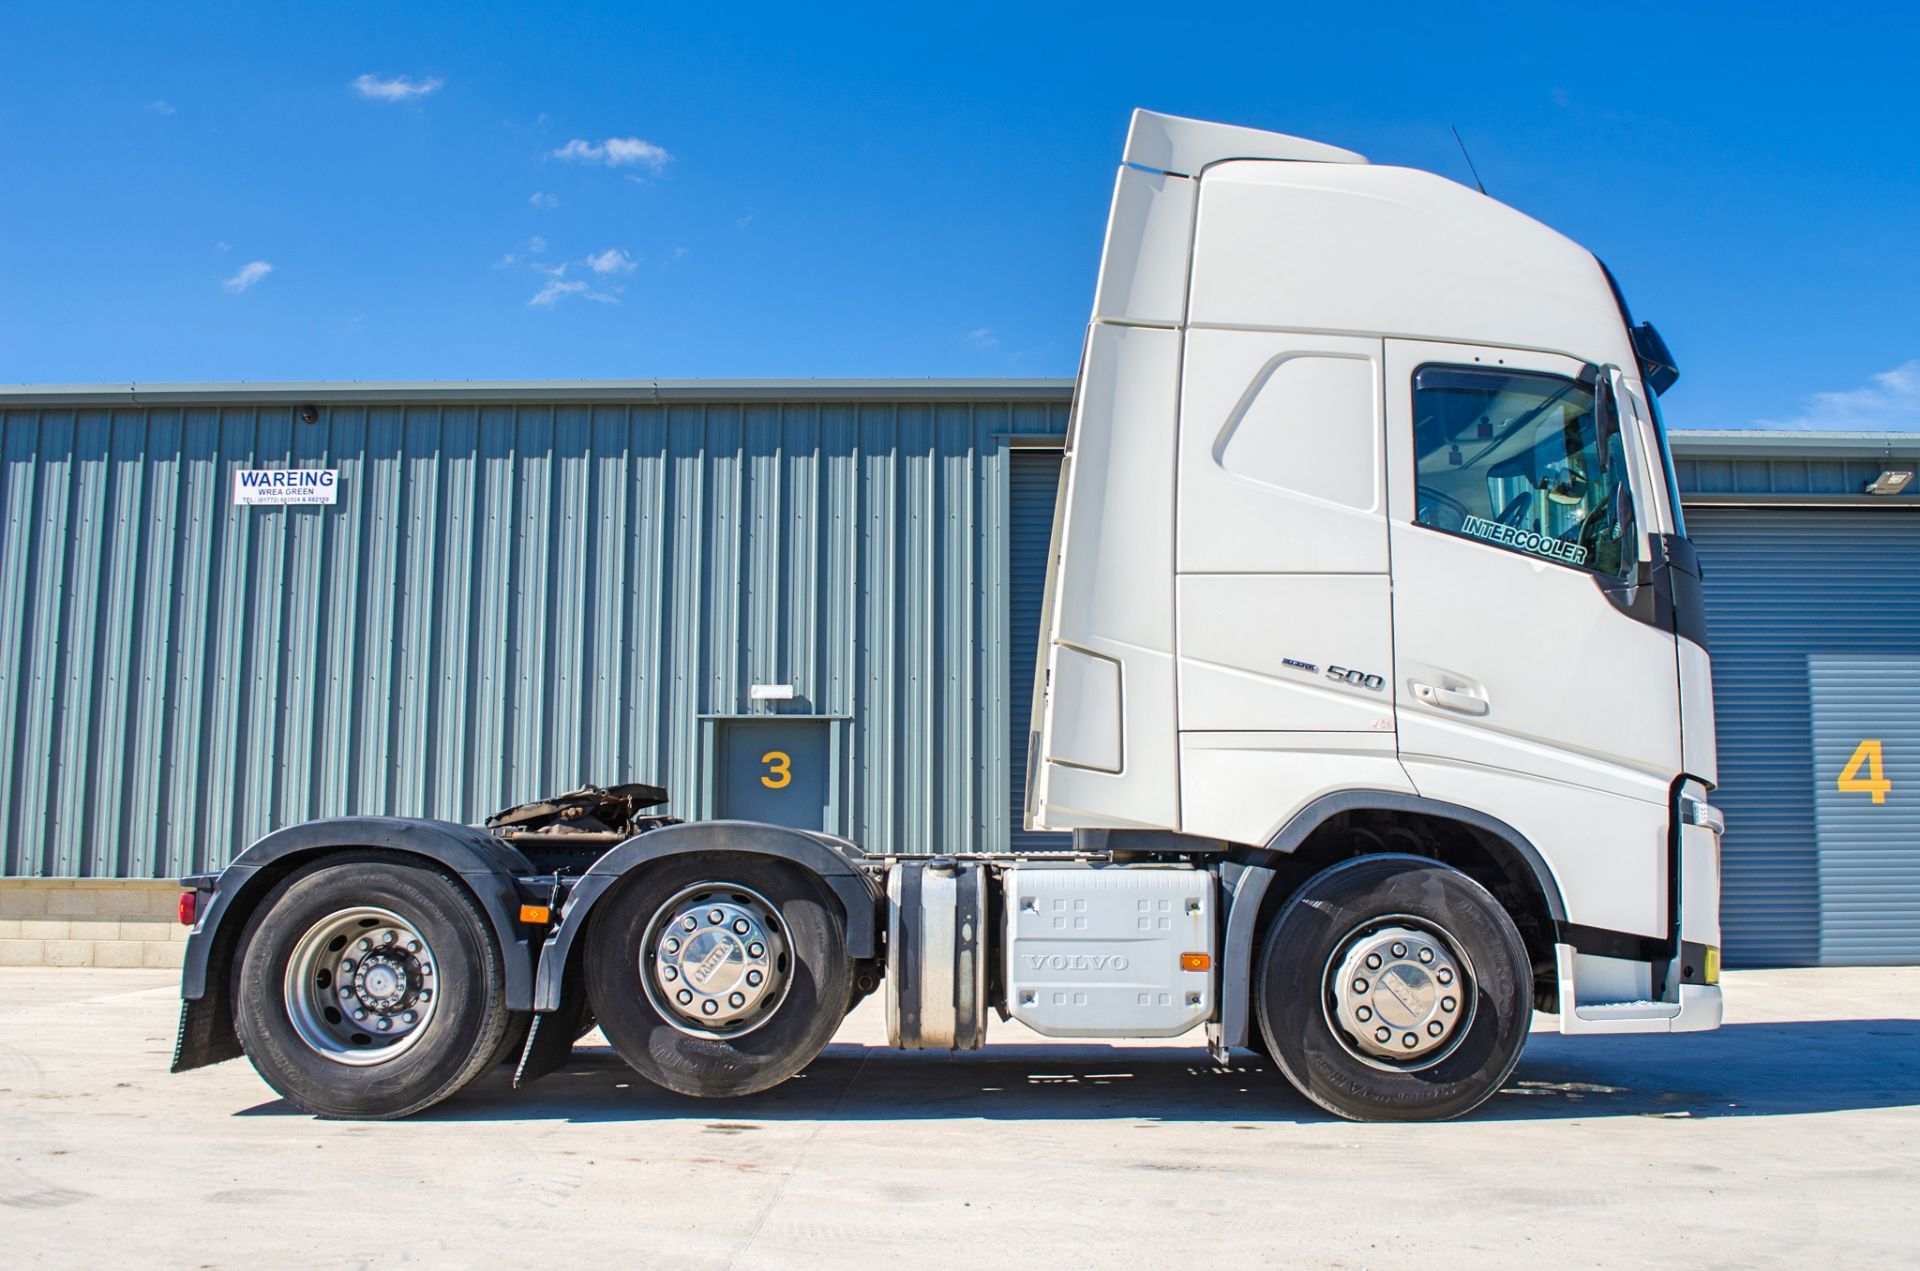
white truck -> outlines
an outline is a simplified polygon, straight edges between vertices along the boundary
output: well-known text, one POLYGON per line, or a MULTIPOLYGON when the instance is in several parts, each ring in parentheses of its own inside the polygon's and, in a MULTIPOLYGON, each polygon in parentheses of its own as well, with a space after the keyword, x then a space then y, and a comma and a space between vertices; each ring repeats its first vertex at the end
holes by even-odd
POLYGON ((1143 112, 1135 113, 1117 181, 1066 446, 1038 659, 1027 825, 1074 833, 1069 853, 876 857, 832 836, 755 823, 653 817, 666 792, 649 786, 588 787, 470 825, 376 817, 330 819, 276 830, 182 894, 188 944, 176 1072, 244 1054, 290 1103, 323 1116, 399 1117, 432 1105, 506 1059, 522 1083, 556 1069, 593 1025, 640 1075, 684 1094, 740 1095, 774 1086, 814 1060, 857 1000, 880 991, 894 1046, 962 1050, 984 1045, 992 1014, 1056 1038, 1169 1038, 1202 1031, 1214 1058, 1251 1046, 1311 1100, 1346 1118, 1427 1120, 1464 1114, 1497 1091, 1516 1065, 1535 1009, 1557 1012, 1563 1033, 1679 1032, 1715 1028, 1721 1016, 1713 717, 1698 564, 1686 537, 1656 399, 1678 370, 1594 255, 1537 222, 1456 183, 1307 140, 1143 112))

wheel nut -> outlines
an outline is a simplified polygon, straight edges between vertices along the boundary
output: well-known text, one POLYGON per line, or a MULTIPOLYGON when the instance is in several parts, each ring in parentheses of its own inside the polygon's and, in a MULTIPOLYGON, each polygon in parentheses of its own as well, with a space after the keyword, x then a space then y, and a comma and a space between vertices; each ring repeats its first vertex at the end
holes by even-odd
POLYGON ((738 934, 744 936, 748 934, 752 927, 746 919, 742 918, 736 920, 733 925, 733 930, 738 934))
POLYGON ((352 1017, 357 1021, 364 1022, 367 1013, 363 1010, 355 1010, 352 1017))
POLYGON ((665 949, 670 954, 677 953, 681 947, 681 941, 676 937, 670 937, 665 943, 665 949))
POLYGON ((339 995, 344 1001, 352 998, 352 990, 344 986, 339 989, 339 995))
POLYGON ((347 959, 342 961, 340 970, 342 974, 351 974, 355 968, 355 962, 351 959, 347 959))
POLYGON ((434 973, 430 964, 422 963, 420 968, 422 976, 430 976, 434 973))
POLYGON ((408 948, 410 952, 419 953, 422 947, 418 940, 408 941, 408 948))
POLYGON ((1363 978, 1357 978, 1353 981, 1352 988, 1355 993, 1363 994, 1367 992, 1369 988, 1369 982, 1363 978))
POLYGON ((747 955, 754 958, 761 958, 765 952, 763 944, 757 942, 753 942, 747 946, 747 955))
POLYGON ((718 1010, 718 1003, 712 999, 708 999, 702 1003, 702 1013, 710 1016, 716 1014, 718 1010))
POLYGON ((1412 1033, 1406 1033, 1403 1039, 1403 1046, 1408 1049, 1412 1049, 1419 1043, 1416 1035, 1412 1033))
POLYGON ((1437 1038, 1443 1033, 1443 1025, 1437 1020, 1429 1023, 1427 1030, 1430 1035, 1437 1038))
POLYGON ((691 915, 689 915, 683 919, 681 924, 684 930, 693 931, 697 929, 698 925, 697 919, 691 915))
POLYGON ((388 931, 382 934, 382 942, 385 944, 393 944, 396 938, 396 933, 392 931, 388 931))
POLYGON ((762 972, 757 969, 747 971, 745 978, 747 983, 751 986, 759 986, 763 981, 764 977, 762 972))
POLYGON ((1396 942, 1392 944, 1390 951, 1395 958, 1402 958, 1406 956, 1407 950, 1407 946, 1401 942, 1396 942))
POLYGON ((1455 998, 1450 996, 1442 998, 1441 1007, 1444 1012, 1452 1013, 1456 1009, 1457 1003, 1455 998))
POLYGON ((1370 1007, 1365 1006, 1361 1006, 1355 1011, 1355 1016, 1357 1020, 1363 1023, 1371 1019, 1372 1013, 1370 1007))
POLYGON ((1382 963, 1382 959, 1376 953, 1367 955, 1366 964, 1369 969, 1378 970, 1382 963))
POLYGON ((729 996, 729 1005, 736 1009, 743 1007, 746 1001, 744 994, 736 991, 729 996))
POLYGON ((1420 962, 1425 963, 1432 963, 1434 956, 1433 949, 1426 947, 1420 947, 1417 952, 1417 957, 1420 962))
POLYGON ((665 980, 672 981, 678 978, 679 974, 678 968, 672 965, 668 965, 662 968, 662 976, 665 980))
POLYGON ((1443 967, 1437 971, 1436 978, 1440 984, 1445 985, 1451 984, 1453 979, 1453 972, 1448 968, 1443 967))
POLYGON ((390 1019, 384 1017, 379 1019, 376 1026, 379 1031, 385 1032, 390 1031, 392 1027, 392 1023, 390 1019))
POLYGON ((361 951, 371 951, 372 945, 371 940, 362 938, 359 942, 358 946, 361 951))
POLYGON ((713 925, 719 925, 724 922, 725 916, 723 910, 715 909, 709 912, 708 917, 709 923, 713 925))
POLYGON ((412 1011, 407 1011, 402 1014, 402 1022, 408 1024, 414 1024, 417 1020, 417 1014, 412 1011))
POLYGON ((418 996, 418 1000, 424 1003, 430 1001, 433 993, 429 990, 422 990, 418 996))
POLYGON ((690 1004, 693 999, 693 995, 691 991, 686 989, 681 989, 676 996, 676 1000, 683 1005, 690 1004))
POLYGON ((1376 1030, 1375 1036, 1377 1041, 1384 1043, 1390 1039, 1391 1033, 1389 1029, 1384 1026, 1376 1030))

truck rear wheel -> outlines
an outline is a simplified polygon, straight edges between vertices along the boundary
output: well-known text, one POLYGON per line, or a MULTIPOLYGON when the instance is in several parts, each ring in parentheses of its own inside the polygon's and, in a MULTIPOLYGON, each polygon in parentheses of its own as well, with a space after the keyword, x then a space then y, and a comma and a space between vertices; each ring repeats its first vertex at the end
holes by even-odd
POLYGON ((1462 873, 1424 858, 1397 856, 1360 857, 1312 877, 1283 909, 1268 934, 1258 974, 1258 1022, 1275 1063, 1300 1092, 1332 1113, 1355 1120, 1438 1120, 1459 1116, 1477 1107, 1501 1087, 1517 1063, 1531 1023, 1531 963, 1513 920, 1487 890, 1462 873))
POLYGON ((585 953, 586 989, 594 1013, 613 1048, 643 1077, 681 1094, 710 1097, 742 1095, 769 1088, 793 1075, 818 1056, 848 1011, 853 977, 841 912, 824 890, 802 871, 774 860, 742 855, 731 858, 673 858, 642 873, 605 901, 592 917, 585 953))
POLYGON ((455 1093, 498 1060, 517 1020, 506 1007, 504 965, 491 928, 479 906, 457 882, 432 869, 369 855, 330 859, 286 878, 256 909, 244 934, 233 987, 236 1027, 245 1052, 266 1082, 301 1110, 326 1117, 388 1119, 415 1113, 455 1093))

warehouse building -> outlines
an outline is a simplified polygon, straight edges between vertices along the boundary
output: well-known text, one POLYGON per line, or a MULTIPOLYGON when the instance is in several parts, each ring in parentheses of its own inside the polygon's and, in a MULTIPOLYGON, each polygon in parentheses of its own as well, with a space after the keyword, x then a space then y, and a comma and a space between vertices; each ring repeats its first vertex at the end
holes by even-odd
MULTIPOLYGON (((674 815, 751 817, 826 828, 877 852, 988 851, 1060 842, 1019 825, 1039 601, 1071 384, 1055 380, 230 386, 0 390, 0 737, 0 961, 173 965, 179 949, 168 879, 216 867, 273 826, 350 811, 474 820, 508 804, 588 782, 650 781, 669 788, 674 815), (290 468, 314 473, 303 485, 259 474, 290 468)), ((1691 531, 1705 560, 1726 813, 1725 940, 1731 964, 1920 963, 1920 489, 1880 480, 1915 463, 1913 436, 1682 432, 1673 440, 1691 531)))

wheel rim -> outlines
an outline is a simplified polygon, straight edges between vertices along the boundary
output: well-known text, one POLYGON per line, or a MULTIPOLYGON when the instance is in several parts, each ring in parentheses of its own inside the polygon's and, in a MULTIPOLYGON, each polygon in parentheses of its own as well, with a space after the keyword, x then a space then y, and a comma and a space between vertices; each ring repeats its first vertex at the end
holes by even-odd
POLYGON ((284 984, 284 1003, 296 1033, 307 1046, 331 1061, 360 1067, 389 1061, 415 1044, 425 1033, 437 1006, 436 978, 437 962, 427 941, 414 924, 385 908, 359 906, 332 913, 313 925, 296 944, 287 966, 284 984))
POLYGON ((683 889, 660 906, 649 923, 640 945, 640 977, 653 1007, 675 1028, 695 1036, 729 1038, 747 1034, 765 1023, 783 1002, 792 982, 791 936, 777 907, 756 892, 730 883, 708 882, 683 889))
POLYGON ((1344 1048, 1371 1066, 1409 1072, 1437 1064, 1455 1049, 1470 1029, 1477 996, 1471 964, 1449 932, 1429 920, 1396 915, 1372 920, 1350 931, 1329 956, 1323 979, 1323 998, 1328 1023, 1344 1048))

